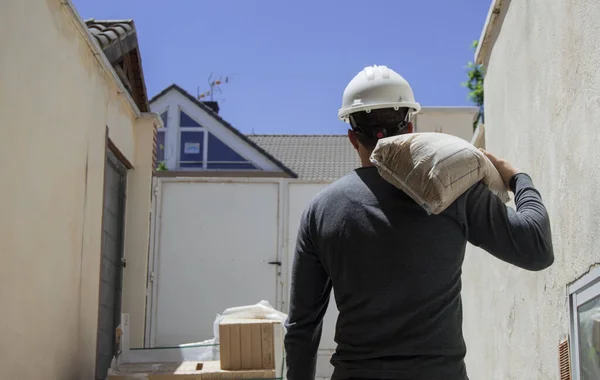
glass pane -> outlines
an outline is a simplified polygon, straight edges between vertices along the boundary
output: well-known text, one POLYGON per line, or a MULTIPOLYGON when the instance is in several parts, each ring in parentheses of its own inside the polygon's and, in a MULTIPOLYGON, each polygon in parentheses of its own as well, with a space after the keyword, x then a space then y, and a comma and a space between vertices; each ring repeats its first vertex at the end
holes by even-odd
POLYGON ((157 131, 156 142, 156 148, 157 164, 165 160, 165 132, 163 131, 159 131, 158 133, 157 131))
POLYGON ((247 162, 248 160, 244 158, 215 136, 209 132, 208 149, 208 161, 227 162, 235 162, 239 161, 243 162, 247 162))
POLYGON ((180 111, 180 127, 201 127, 201 125, 194 120, 192 118, 182 111, 180 111))
POLYGON ((203 148, 204 132, 202 131, 197 132, 193 131, 185 131, 181 132, 180 151, 180 167, 202 167, 203 159, 203 148))
POLYGON ((581 380, 595 380, 600 379, 600 296, 598 296, 578 308, 579 347, 579 353, 581 373, 581 380))
POLYGON ((168 111, 166 111, 162 113, 161 116, 163 123, 164 128, 167 128, 168 124, 168 111))

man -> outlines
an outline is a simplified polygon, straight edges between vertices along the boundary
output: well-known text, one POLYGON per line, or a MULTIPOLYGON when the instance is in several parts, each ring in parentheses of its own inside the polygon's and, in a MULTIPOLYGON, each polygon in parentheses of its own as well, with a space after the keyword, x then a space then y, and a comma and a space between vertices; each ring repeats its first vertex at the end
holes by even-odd
POLYGON ((314 380, 317 351, 321 335, 322 323, 332 288, 339 313, 335 335, 337 349, 331 361, 335 369, 332 379, 467 380, 464 360, 466 349, 462 334, 461 271, 467 241, 482 248, 499 259, 525 269, 535 271, 549 267, 554 261, 549 219, 541 198, 528 175, 521 173, 506 161, 487 154, 515 196, 516 210, 507 207, 481 183, 472 187, 440 215, 427 216, 424 210, 406 195, 383 179, 369 161, 369 157, 379 138, 413 131, 411 116, 420 109, 409 85, 401 76, 384 66, 366 68, 351 81, 345 91, 340 117, 351 124, 348 136, 362 163, 362 167, 329 186, 314 199, 303 215, 298 237, 293 269, 290 309, 285 340, 288 380, 314 380))

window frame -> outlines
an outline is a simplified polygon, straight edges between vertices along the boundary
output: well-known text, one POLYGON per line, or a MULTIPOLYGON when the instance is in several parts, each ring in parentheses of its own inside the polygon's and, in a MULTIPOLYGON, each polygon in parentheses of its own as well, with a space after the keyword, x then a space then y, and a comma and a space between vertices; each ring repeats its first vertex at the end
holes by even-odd
MULTIPOLYGON (((183 169, 189 171, 202 170, 206 170, 207 168, 208 129, 199 121, 195 118, 183 107, 180 104, 177 108, 177 137, 178 139, 176 147, 176 163, 177 169, 181 170, 183 169), (202 167, 181 167, 181 149, 182 133, 185 132, 203 132, 202 151, 202 167), (181 113, 183 112, 190 118, 199 124, 202 127, 181 127, 181 113)), ((185 164, 187 161, 183 161, 185 164)))
MULTIPOLYGON (((171 128, 177 128, 175 136, 177 141, 174 146, 175 160, 175 166, 176 170, 194 171, 261 171, 254 161, 248 159, 236 151, 223 141, 217 134, 211 133, 210 129, 202 122, 197 118, 192 116, 193 113, 189 112, 184 106, 177 105, 176 123, 170 122, 171 128), (182 149, 182 136, 184 132, 194 132, 203 133, 202 150, 202 161, 194 161, 194 163, 203 164, 197 167, 183 167, 182 164, 193 163, 189 161, 181 161, 182 149), (242 157, 245 161, 209 161, 209 141, 211 134, 222 142, 227 147, 242 157), (253 168, 242 169, 218 168, 209 168, 209 166, 219 164, 236 164, 253 166, 253 168), (181 117, 182 111, 191 119, 200 125, 200 127, 181 127, 181 117)), ((168 134, 165 134, 165 145, 167 144, 168 134)))
POLYGON ((573 380, 581 380, 581 367, 579 355, 580 350, 579 335, 579 316, 578 311, 579 307, 592 300, 600 296, 600 268, 595 268, 578 280, 568 286, 568 298, 570 333, 570 353, 572 365, 573 376, 573 380))
POLYGON ((163 141, 163 159, 159 161, 159 156, 160 144, 155 148, 157 148, 156 157, 156 165, 158 166, 161 162, 165 162, 166 165, 167 157, 166 153, 167 149, 167 132, 166 128, 157 128, 156 134, 157 136, 157 144, 159 139, 158 137, 161 132, 164 136, 163 141))
MULTIPOLYGON (((161 128, 157 128, 156 130, 157 136, 157 141, 158 139, 158 134, 162 132, 163 134, 164 132, 163 153, 163 160, 167 165, 167 153, 166 155, 167 150, 168 142, 167 144, 168 138, 168 122, 166 126, 163 120, 162 126, 161 128)), ((166 111, 167 117, 167 121, 168 121, 169 115, 169 107, 165 106, 161 112, 157 112, 162 122, 162 116, 166 111)), ((160 162, 158 159, 158 150, 161 147, 157 147, 156 160, 156 166, 157 168, 160 162)))

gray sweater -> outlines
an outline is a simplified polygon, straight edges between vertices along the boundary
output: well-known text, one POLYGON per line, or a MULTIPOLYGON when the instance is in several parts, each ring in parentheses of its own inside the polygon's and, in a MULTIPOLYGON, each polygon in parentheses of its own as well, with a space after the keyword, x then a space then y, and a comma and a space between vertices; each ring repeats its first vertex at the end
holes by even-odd
POLYGON ((316 358, 322 330, 322 322, 333 287, 339 313, 335 334, 337 349, 331 360, 335 368, 333 379, 363 378, 368 379, 441 380, 466 380, 467 376, 464 361, 466 350, 462 332, 461 271, 467 241, 484 249, 499 259, 524 269, 535 271, 549 267, 554 260, 549 219, 541 197, 527 174, 517 174, 511 181, 511 189, 515 194, 516 211, 506 206, 481 183, 472 187, 440 215, 428 216, 423 209, 402 192, 381 178, 374 167, 358 169, 323 190, 311 203, 304 213, 299 230, 292 274, 290 309, 285 340, 288 380, 312 380, 315 376, 316 358))

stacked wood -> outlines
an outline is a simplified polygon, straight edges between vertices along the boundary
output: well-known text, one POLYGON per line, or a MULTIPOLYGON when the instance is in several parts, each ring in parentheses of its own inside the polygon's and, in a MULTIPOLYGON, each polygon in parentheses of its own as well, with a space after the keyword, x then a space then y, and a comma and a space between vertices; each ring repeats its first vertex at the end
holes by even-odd
POLYGON ((280 322, 271 320, 245 319, 226 319, 219 324, 219 339, 221 368, 232 371, 247 370, 274 370, 282 359, 282 350, 283 329, 280 322))

